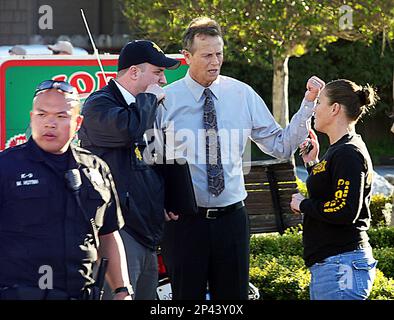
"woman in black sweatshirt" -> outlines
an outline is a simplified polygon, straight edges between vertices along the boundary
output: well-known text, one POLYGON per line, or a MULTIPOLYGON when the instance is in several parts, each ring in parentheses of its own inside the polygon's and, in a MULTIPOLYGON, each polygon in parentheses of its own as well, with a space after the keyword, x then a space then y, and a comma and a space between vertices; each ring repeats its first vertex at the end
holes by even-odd
POLYGON ((373 172, 372 162, 368 150, 361 137, 355 131, 355 124, 376 102, 378 98, 374 90, 369 86, 360 86, 348 80, 339 79, 328 83, 321 92, 316 105, 314 125, 317 131, 324 133, 329 137, 330 145, 325 155, 318 160, 319 145, 316 134, 311 130, 309 140, 314 147, 302 157, 309 174, 306 182, 309 198, 305 198, 300 194, 294 194, 290 205, 294 213, 304 213, 303 228, 304 261, 311 273, 310 298, 314 300, 332 300, 365 299, 369 296, 375 276, 377 262, 373 257, 367 233, 370 224, 371 214, 369 209, 373 172))

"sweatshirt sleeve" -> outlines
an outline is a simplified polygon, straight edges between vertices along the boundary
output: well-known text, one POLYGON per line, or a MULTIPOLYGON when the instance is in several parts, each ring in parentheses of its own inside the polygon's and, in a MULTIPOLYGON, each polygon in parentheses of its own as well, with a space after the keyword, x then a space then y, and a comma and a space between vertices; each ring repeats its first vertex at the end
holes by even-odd
POLYGON ((306 199, 301 202, 300 207, 301 212, 323 222, 335 224, 353 224, 360 214, 364 197, 364 186, 366 175, 363 158, 358 152, 350 148, 344 148, 335 153, 331 159, 330 170, 333 186, 327 186, 327 192, 331 193, 329 200, 325 200, 312 198, 306 199))

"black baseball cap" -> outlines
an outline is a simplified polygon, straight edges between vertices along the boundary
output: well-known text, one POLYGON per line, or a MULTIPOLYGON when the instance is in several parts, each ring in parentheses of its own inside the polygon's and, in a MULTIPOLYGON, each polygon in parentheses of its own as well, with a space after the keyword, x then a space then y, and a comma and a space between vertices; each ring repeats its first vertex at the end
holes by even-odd
POLYGON ((118 71, 128 68, 133 65, 137 65, 143 63, 149 63, 156 66, 160 67, 164 67, 167 69, 175 69, 179 67, 181 61, 167 57, 157 44, 151 41, 147 40, 135 40, 126 44, 122 49, 119 56, 118 63, 118 71))

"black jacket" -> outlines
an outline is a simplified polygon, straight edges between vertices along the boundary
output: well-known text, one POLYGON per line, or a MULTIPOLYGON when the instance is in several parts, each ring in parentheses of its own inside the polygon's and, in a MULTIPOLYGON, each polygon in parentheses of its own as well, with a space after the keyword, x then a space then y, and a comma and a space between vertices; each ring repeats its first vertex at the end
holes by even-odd
POLYGON ((141 93, 136 96, 136 102, 128 105, 127 104, 113 79, 108 85, 90 95, 84 104, 82 112, 84 119, 79 135, 81 146, 89 150, 106 161, 111 170, 119 197, 125 222, 125 230, 139 242, 149 248, 156 249, 161 238, 164 224, 164 188, 162 178, 154 167, 146 164, 140 157, 143 153, 145 146, 143 135, 145 131, 152 128, 155 120, 157 108, 157 100, 154 94, 141 93))

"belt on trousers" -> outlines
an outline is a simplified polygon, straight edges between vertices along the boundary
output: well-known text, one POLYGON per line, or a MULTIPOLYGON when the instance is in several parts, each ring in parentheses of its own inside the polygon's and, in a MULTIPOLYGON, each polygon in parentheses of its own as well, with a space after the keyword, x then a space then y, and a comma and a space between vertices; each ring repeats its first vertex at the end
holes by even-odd
POLYGON ((215 219, 222 216, 235 211, 245 206, 244 201, 240 201, 238 202, 233 204, 225 207, 218 207, 212 208, 198 207, 198 215, 203 217, 207 219, 215 219))

